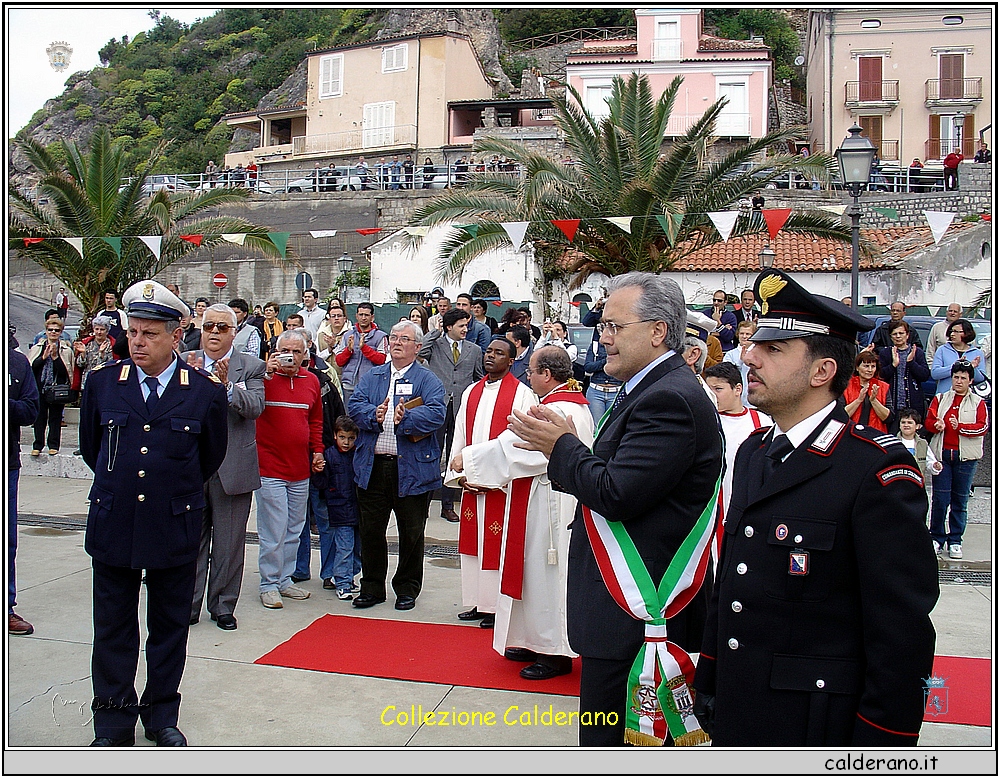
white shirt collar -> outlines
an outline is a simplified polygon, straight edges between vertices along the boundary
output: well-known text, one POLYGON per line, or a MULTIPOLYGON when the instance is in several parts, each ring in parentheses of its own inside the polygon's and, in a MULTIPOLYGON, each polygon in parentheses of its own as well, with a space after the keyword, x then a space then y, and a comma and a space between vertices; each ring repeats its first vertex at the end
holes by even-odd
POLYGON ((630 393, 645 377, 654 367, 668 359, 676 353, 672 348, 664 354, 655 359, 626 382, 623 388, 626 394, 630 393))
MULTIPOLYGON (((160 387, 160 394, 162 394, 162 390, 165 389, 176 371, 179 360, 176 356, 167 367, 156 377, 160 387)), ((136 370, 136 375, 145 396, 148 391, 148 387, 144 382, 148 376, 138 365, 133 363, 136 370)))
MULTIPOLYGON (((210 357, 207 353, 203 351, 204 359, 204 368, 206 371, 211 372, 211 367, 217 360, 210 357)), ((230 358, 235 350, 233 345, 224 357, 218 359, 223 359, 230 358)))
POLYGON ((835 406, 835 401, 832 401, 820 410, 799 422, 788 430, 783 432, 775 422, 774 427, 774 431, 770 439, 773 440, 777 435, 785 434, 789 441, 795 448, 799 447, 832 411, 835 406))

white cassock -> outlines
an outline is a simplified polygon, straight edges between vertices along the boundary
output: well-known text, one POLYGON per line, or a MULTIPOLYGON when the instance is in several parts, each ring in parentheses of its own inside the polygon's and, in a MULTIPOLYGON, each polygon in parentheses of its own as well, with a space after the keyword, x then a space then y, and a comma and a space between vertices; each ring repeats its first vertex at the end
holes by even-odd
MULTIPOLYGON (((480 494, 476 496, 477 510, 477 532, 478 544, 477 555, 460 554, 463 605, 476 608, 484 613, 496 613, 500 582, 500 570, 482 570, 484 538, 489 530, 485 524, 486 495, 480 494)), ((481 398, 475 413, 471 441, 473 445, 489 441, 494 410, 502 381, 489 382, 484 380, 484 385, 481 398)), ((455 432, 453 446, 448 462, 466 448, 467 432, 467 408, 470 395, 477 384, 473 384, 465 390, 455 421, 455 432)), ((517 386, 512 407, 525 412, 537 403, 537 398, 528 386, 515 379, 517 386)), ((466 472, 456 473, 449 468, 445 478, 445 487, 460 488, 458 478, 465 476, 471 484, 477 483, 466 472)), ((459 522, 466 522, 466 517, 462 516, 459 522)))
POLYGON ((732 491, 733 468, 736 454, 741 444, 752 434, 755 429, 772 425, 772 421, 769 416, 755 409, 744 407, 743 412, 738 414, 732 414, 723 412, 719 413, 725 444, 725 473, 723 478, 722 489, 723 516, 727 515, 732 491))
MULTIPOLYGON (((467 448, 463 454, 465 474, 470 482, 487 486, 507 486, 514 479, 532 477, 525 531, 522 597, 519 601, 501 592, 498 600, 493 646, 500 655, 509 647, 520 647, 547 655, 576 656, 569 645, 566 622, 566 594, 570 528, 577 505, 576 497, 552 489, 546 473, 548 460, 542 453, 519 448, 513 445, 521 439, 507 430, 494 440, 467 448)), ((545 404, 561 415, 573 419, 579 439, 589 448, 593 445, 594 421, 588 405, 557 401, 545 404)), ((505 552, 508 534, 505 528, 505 552)))

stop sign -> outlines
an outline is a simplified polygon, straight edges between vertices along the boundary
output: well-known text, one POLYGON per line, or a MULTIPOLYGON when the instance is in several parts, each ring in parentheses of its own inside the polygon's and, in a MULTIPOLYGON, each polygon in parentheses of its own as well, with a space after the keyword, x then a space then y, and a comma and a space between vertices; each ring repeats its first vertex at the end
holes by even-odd
POLYGON ((216 273, 213 278, 213 284, 220 289, 225 287, 227 285, 228 279, 226 275, 222 273, 216 273))

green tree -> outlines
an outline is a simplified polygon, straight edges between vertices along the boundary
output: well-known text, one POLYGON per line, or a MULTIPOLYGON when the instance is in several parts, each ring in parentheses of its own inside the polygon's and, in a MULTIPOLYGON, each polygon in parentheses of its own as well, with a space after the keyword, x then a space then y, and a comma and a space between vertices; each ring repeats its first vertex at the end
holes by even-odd
MULTIPOLYGON (((125 187, 120 182, 135 172, 127 167, 125 149, 104 128, 95 133, 86 156, 73 142, 63 142, 65 162, 30 138, 16 143, 40 175, 37 201, 9 186, 9 247, 23 257, 35 261, 62 282, 73 294, 93 311, 99 309, 104 289, 114 289, 120 294, 133 283, 154 276, 196 248, 194 244, 180 238, 181 234, 203 234, 203 246, 218 244, 223 233, 247 233, 244 246, 273 259, 281 254, 267 236, 268 229, 239 217, 217 215, 195 218, 226 204, 240 202, 249 196, 248 190, 223 187, 176 196, 160 190, 147 200, 141 193, 142 175, 134 176, 125 187), (159 259, 137 236, 162 236, 159 259), (82 257, 73 246, 58 237, 84 237, 82 257), (120 238, 120 254, 101 237, 120 238), (25 238, 43 239, 25 245, 25 238)), ((147 161, 147 169, 154 168, 165 147, 161 143, 147 161)))
MULTIPOLYGON (((634 270, 661 272, 692 252, 722 239, 707 213, 725 210, 779 176, 793 170, 826 181, 834 163, 829 155, 817 154, 805 158, 780 153, 754 163, 765 150, 799 135, 797 131, 778 131, 752 141, 712 162, 707 161, 717 118, 726 103, 724 97, 714 104, 661 155, 663 138, 682 80, 679 76, 655 101, 646 77, 634 74, 626 81, 616 77, 608 103, 611 114, 599 121, 578 107, 583 101, 571 88, 573 100, 555 101, 556 121, 577 164, 565 165, 528 150, 520 143, 490 138, 477 144, 477 153, 504 155, 522 166, 525 174, 486 173, 472 177, 466 187, 449 190, 413 213, 412 225, 476 223, 475 230, 456 229, 441 247, 441 273, 454 277, 474 256, 510 243, 501 222, 530 221, 526 238, 543 258, 557 251, 580 282, 593 271, 614 275, 634 270), (568 245, 565 237, 549 220, 580 219, 579 230, 568 245), (633 216, 629 233, 606 220, 608 216, 633 216)), ((850 241, 850 229, 831 217, 798 212, 786 221, 785 230, 850 241)), ((737 236, 763 232, 766 226, 759 213, 740 217, 732 234, 737 236)))

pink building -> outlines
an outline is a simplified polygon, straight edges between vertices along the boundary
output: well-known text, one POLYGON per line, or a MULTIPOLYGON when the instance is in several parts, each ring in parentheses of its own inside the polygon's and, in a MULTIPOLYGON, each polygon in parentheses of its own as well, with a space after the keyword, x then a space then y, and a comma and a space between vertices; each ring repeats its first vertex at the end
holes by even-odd
POLYGON ((605 116, 613 78, 636 72, 647 76, 655 96, 663 92, 678 74, 684 78, 666 133, 668 137, 681 135, 721 96, 729 99, 716 124, 717 136, 743 139, 758 138, 767 133, 769 91, 772 84, 772 65, 769 48, 759 39, 747 41, 726 40, 702 33, 702 10, 694 8, 636 9, 637 32, 635 40, 593 41, 567 56, 566 81, 579 92, 585 108, 596 117, 605 116))

